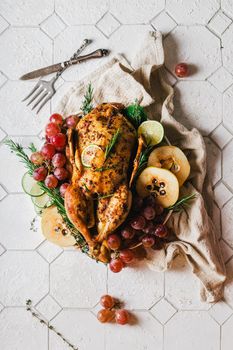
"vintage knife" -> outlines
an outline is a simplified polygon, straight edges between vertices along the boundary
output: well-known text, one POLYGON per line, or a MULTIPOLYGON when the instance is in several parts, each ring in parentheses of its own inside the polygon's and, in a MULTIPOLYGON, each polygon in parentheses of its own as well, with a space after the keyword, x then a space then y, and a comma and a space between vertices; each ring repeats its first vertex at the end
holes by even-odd
POLYGON ((109 51, 105 49, 99 49, 83 56, 79 56, 77 59, 73 59, 59 63, 55 64, 36 70, 35 70, 20 77, 21 80, 27 80, 32 79, 50 74, 61 70, 66 67, 77 64, 90 59, 99 58, 108 55, 109 51))

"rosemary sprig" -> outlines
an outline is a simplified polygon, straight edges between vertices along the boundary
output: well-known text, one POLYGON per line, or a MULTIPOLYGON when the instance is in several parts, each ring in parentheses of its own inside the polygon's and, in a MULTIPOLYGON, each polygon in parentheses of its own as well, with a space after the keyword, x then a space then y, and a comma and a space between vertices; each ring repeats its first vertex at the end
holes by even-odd
POLYGON ((143 107, 141 106, 140 105, 137 99, 136 99, 134 103, 134 104, 128 106, 124 111, 125 114, 131 122, 135 127, 136 128, 138 128, 141 123, 147 120, 147 116, 145 112, 143 107))
POLYGON ((92 102, 93 98, 93 89, 91 83, 89 83, 87 89, 87 90, 84 96, 84 100, 82 102, 81 110, 82 110, 84 115, 88 114, 93 108, 92 102))
POLYGON ((29 147, 28 148, 32 153, 37 151, 36 147, 35 147, 34 143, 30 143, 29 147))
POLYGON ((147 165, 148 159, 151 152, 154 146, 152 146, 148 145, 141 153, 139 159, 139 163, 138 168, 137 170, 134 178, 136 179, 145 168, 147 165))
POLYGON ((120 136, 121 132, 120 128, 118 128, 116 132, 112 137, 109 143, 106 148, 105 153, 105 161, 109 156, 111 152, 112 152, 114 147, 118 140, 120 136))
POLYGON ((97 168, 93 171, 98 172, 102 172, 106 170, 114 169, 116 167, 114 166, 103 166, 99 168, 97 168))
POLYGON ((189 207, 189 202, 196 197, 196 195, 194 192, 193 194, 185 196, 181 198, 173 205, 165 209, 167 210, 170 211, 168 210, 173 210, 175 212, 179 212, 185 208, 185 207, 189 207))

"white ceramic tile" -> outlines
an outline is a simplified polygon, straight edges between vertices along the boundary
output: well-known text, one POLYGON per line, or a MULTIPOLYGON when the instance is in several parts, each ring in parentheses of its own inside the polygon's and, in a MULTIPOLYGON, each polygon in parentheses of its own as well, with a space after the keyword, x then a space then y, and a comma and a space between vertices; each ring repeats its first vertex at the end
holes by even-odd
POLYGON ((209 312, 214 319, 220 324, 224 323, 233 313, 233 311, 225 302, 221 301, 220 301, 214 305, 213 306, 209 311, 209 312))
POLYGON ((208 138, 206 137, 204 138, 206 147, 207 155, 207 170, 212 185, 215 185, 221 178, 221 153, 220 149, 208 138))
POLYGON ((220 42, 218 38, 212 34, 209 30, 202 26, 194 26, 190 27, 186 26, 178 26, 164 39, 165 57, 165 62, 170 71, 174 72, 176 64, 181 62, 185 62, 191 66, 191 74, 188 79, 195 79, 193 80, 205 79, 221 65, 220 50, 220 42), (168 53, 172 51, 172 55, 168 53))
POLYGON ((50 294, 64 307, 78 307, 82 308, 87 307, 93 307, 98 301, 101 295, 106 293, 106 268, 104 264, 98 263, 93 264, 93 260, 76 250, 77 251, 66 251, 51 264, 50 269, 50 294))
POLYGON ((232 348, 232 338, 233 320, 233 316, 228 320, 227 320, 225 324, 222 327, 221 347, 221 350, 231 350, 232 348))
POLYGON ((233 134, 233 121, 232 117, 233 101, 233 86, 231 86, 223 95, 223 123, 233 134))
POLYGON ((222 35, 222 34, 231 23, 232 22, 230 18, 225 15, 222 11, 219 11, 211 20, 208 25, 209 28, 214 31, 214 32, 220 36, 222 35))
POLYGON ((233 148, 233 141, 231 141, 225 148, 223 151, 223 178, 224 180, 231 188, 233 191, 233 164, 232 160, 233 148))
POLYGON ((0 73, 0 87, 7 81, 7 77, 1 72, 0 73))
POLYGON ((176 27, 177 24, 176 23, 166 12, 161 12, 151 23, 155 29, 161 32, 165 35, 167 34, 176 27))
POLYGON ((49 281, 48 264, 40 257, 38 253, 31 251, 6 251, 0 258, 0 263, 1 267, 0 272, 1 287, 0 292, 0 299, 5 306, 21 306, 25 305, 27 299, 31 299, 35 303, 39 301, 42 297, 48 293, 49 281))
POLYGON ((222 38, 222 44, 223 48, 222 51, 223 63, 224 67, 230 71, 232 74, 233 72, 233 66, 232 68, 233 60, 233 55, 232 57, 233 51, 233 45, 231 40, 233 33, 233 24, 231 24, 229 28, 223 33, 222 38))
POLYGON ((226 265, 227 280, 225 284, 224 296, 225 298, 226 303, 229 304, 233 309, 233 257, 226 265))
POLYGON ((220 246, 221 252, 225 263, 226 262, 233 256, 233 249, 232 249, 221 239, 219 243, 220 243, 220 246))
POLYGON ((9 24, 1 15, 0 17, 0 33, 2 33, 9 25, 9 24))
POLYGON ((0 243, 0 255, 2 255, 6 250, 0 243))
POLYGON ((221 3, 221 4, 223 11, 233 19, 233 4, 231 0, 222 0, 221 3))
POLYGON ((0 313, 4 308, 4 307, 0 302, 0 313))
POLYGON ((97 24, 97 26, 105 35, 109 37, 118 27, 119 29, 120 23, 108 12, 103 16, 97 24))
POLYGON ((47 295, 35 306, 39 313, 48 320, 50 321, 55 315, 57 315, 61 308, 57 302, 49 295, 47 295))
POLYGON ((121 21, 121 23, 128 24, 132 24, 147 23, 160 12, 164 8, 165 2, 164 0, 146 0, 146 7, 144 0, 120 0, 116 1, 114 0, 110 0, 110 11, 115 17, 121 21))
POLYGON ((220 148, 222 148, 232 139, 232 135, 231 134, 223 125, 219 125, 212 133, 211 135, 211 139, 215 141, 220 148))
POLYGON ((163 296, 163 283, 164 277, 163 273, 155 272, 150 270, 146 267, 144 262, 139 262, 131 267, 126 268, 120 273, 114 273, 109 270, 108 279, 108 293, 119 299, 124 300, 127 308, 144 309, 148 309, 157 301, 163 296), (143 288, 147 285, 150 285, 150 288, 143 288))
POLYGON ((5 350, 21 350, 25 349, 42 350, 46 350, 48 345, 48 341, 47 330, 37 319, 33 318, 31 314, 23 308, 5 308, 0 314, 0 326, 1 330, 0 335, 0 340, 1 348, 5 350))
POLYGON ((221 208, 232 196, 232 194, 224 184, 224 183, 221 182, 216 186, 214 190, 214 194, 215 200, 219 207, 221 208))
POLYGON ((5 197, 7 194, 7 193, 4 188, 0 185, 0 199, 1 201, 4 197, 5 199, 5 197))
POLYGON ((41 27, 52 39, 56 37, 61 31, 65 29, 66 26, 62 20, 54 13, 53 14, 53 15, 46 19, 41 25, 41 27))
POLYGON ((165 324, 177 311, 167 300, 163 298, 163 299, 158 302, 158 303, 154 305, 150 311, 162 324, 165 324))
POLYGON ((219 350, 220 344, 220 328, 216 322, 205 312, 197 311, 189 312, 191 311, 183 311, 177 313, 166 325, 164 331, 165 333, 164 350, 180 350, 186 349, 193 350, 204 349, 219 350))
POLYGON ((223 207, 222 212, 222 235, 225 241, 233 248, 233 238, 232 234, 233 216, 233 199, 232 199, 223 207))
POLYGON ((175 109, 174 114, 178 121, 179 121, 189 128, 194 127, 198 128, 205 135, 210 133, 221 121, 222 107, 221 94, 212 86, 207 82, 181 81, 176 85, 175 96, 175 109), (206 94, 208 94, 208 99, 206 99, 206 94))
POLYGON ((40 254, 41 255, 50 263, 63 252, 63 249, 56 245, 46 240, 37 248, 37 250, 40 254))
POLYGON ((211 84, 215 86, 220 92, 224 92, 229 86, 233 84, 233 77, 225 68, 221 67, 207 80, 209 80, 211 84))

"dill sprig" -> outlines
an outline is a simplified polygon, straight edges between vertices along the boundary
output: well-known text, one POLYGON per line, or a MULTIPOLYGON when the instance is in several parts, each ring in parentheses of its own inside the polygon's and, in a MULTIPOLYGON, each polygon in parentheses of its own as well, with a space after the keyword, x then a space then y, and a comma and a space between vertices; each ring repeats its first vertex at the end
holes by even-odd
POLYGON ((116 132, 112 137, 109 143, 106 148, 105 153, 105 161, 108 158, 113 149, 119 138, 121 133, 120 128, 118 128, 116 132))
POLYGON ((93 108, 92 102, 93 98, 93 89, 91 83, 89 83, 87 89, 87 90, 84 96, 84 100, 82 102, 81 110, 82 110, 84 115, 88 114, 93 108))
POLYGON ((140 125, 143 122, 147 120, 147 116, 145 112, 143 107, 141 106, 140 105, 137 99, 136 99, 134 103, 135 104, 130 105, 126 108, 125 108, 124 112, 128 118, 135 127, 137 129, 140 125))
POLYGON ((189 207, 189 202, 196 197, 196 195, 194 192, 193 194, 185 196, 184 196, 178 200, 175 204, 167 208, 166 208, 169 212, 169 210, 173 210, 173 212, 179 212, 185 208, 185 207, 189 207))

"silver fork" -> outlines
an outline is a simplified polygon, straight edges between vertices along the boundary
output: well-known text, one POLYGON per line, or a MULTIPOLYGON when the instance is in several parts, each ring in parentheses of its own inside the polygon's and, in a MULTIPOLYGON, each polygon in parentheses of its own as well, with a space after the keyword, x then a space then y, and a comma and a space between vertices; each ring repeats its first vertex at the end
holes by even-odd
POLYGON ((31 98, 27 104, 28 107, 32 102, 36 101, 32 108, 33 111, 39 104, 39 107, 36 113, 38 114, 39 112, 43 107, 53 96, 56 92, 55 88, 54 86, 56 81, 65 70, 71 65, 72 65, 72 60, 76 60, 80 54, 86 47, 91 41, 85 38, 82 44, 78 50, 72 56, 69 61, 70 63, 65 66, 59 71, 56 74, 50 81, 43 80, 40 78, 36 85, 34 87, 30 92, 22 101, 22 102, 26 100, 30 97, 32 97, 31 98))

